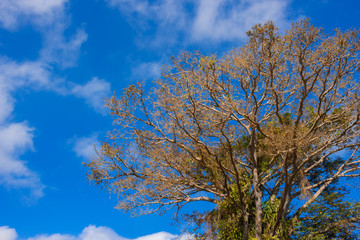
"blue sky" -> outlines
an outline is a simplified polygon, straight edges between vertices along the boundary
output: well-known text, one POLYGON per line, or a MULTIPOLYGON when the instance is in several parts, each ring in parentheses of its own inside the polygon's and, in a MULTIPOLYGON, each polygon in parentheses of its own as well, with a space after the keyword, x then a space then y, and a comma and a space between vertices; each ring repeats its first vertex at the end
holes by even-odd
POLYGON ((292 22, 304 17, 310 17, 314 25, 324 27, 328 33, 336 27, 345 30, 352 27, 360 29, 360 1, 354 0, 178 0, 0 0, 0 240, 113 240, 133 239, 144 240, 171 240, 181 233, 182 225, 172 225, 172 214, 143 216, 135 218, 114 208, 117 199, 87 181, 82 163, 94 154, 93 145, 99 143, 111 128, 112 121, 103 107, 103 99, 137 81, 142 81, 148 86, 160 75, 160 67, 168 62, 171 56, 176 55, 182 50, 199 50, 204 53, 216 53, 220 55, 227 50, 242 45, 246 39, 245 33, 252 25, 272 19, 283 30, 287 29, 292 22))

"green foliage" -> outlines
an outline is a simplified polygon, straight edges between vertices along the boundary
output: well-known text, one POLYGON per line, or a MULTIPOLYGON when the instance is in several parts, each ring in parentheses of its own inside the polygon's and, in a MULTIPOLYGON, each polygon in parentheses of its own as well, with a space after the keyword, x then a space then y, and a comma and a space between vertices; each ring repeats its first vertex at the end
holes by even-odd
MULTIPOLYGON (((239 196, 234 187, 232 192, 233 198, 222 201, 221 202, 216 209, 209 213, 212 223, 214 232, 219 239, 232 240, 242 240, 244 231, 242 222, 246 220, 241 212, 239 205, 236 201, 239 196)), ((265 239, 280 240, 288 238, 288 233, 292 225, 292 221, 282 221, 276 235, 272 237, 272 230, 275 224, 277 214, 280 202, 279 198, 273 200, 269 200, 264 203, 263 210, 263 238, 265 239)), ((248 193, 249 198, 247 203, 250 210, 250 214, 248 218, 249 226, 249 237, 255 239, 255 202, 253 197, 248 193)))
POLYGON ((339 189, 339 192, 327 193, 322 196, 303 213, 292 239, 308 240, 309 239, 315 240, 340 239, 354 240, 359 239, 359 235, 357 232, 360 226, 360 202, 353 202, 345 200, 346 192, 339 189))
MULTIPOLYGON (((217 208, 210 213, 214 221, 215 231, 220 239, 231 240, 231 239, 238 240, 243 239, 243 235, 244 231, 242 221, 249 221, 250 225, 254 225, 254 216, 252 215, 246 220, 239 206, 240 206, 240 195, 236 186, 234 184, 231 188, 231 198, 226 199, 220 202, 217 208)), ((250 185, 251 179, 247 178, 241 179, 242 187, 242 193, 246 198, 246 205, 254 212, 255 208, 255 204, 250 194, 250 185)))

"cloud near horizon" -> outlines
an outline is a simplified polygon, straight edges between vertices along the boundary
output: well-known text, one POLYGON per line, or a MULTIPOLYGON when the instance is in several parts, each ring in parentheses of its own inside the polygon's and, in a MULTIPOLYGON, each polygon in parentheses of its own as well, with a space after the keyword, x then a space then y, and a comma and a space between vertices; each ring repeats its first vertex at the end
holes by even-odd
MULTIPOLYGON (((113 230, 109 227, 89 225, 89 226, 83 229, 81 233, 77 236, 70 235, 66 234, 60 234, 58 233, 50 235, 43 234, 32 237, 26 239, 28 240, 192 240, 194 239, 190 234, 176 235, 166 232, 160 232, 144 236, 139 237, 134 239, 125 238, 119 235, 113 230)), ((0 226, 0 240, 18 240, 16 230, 7 226, 0 226)))

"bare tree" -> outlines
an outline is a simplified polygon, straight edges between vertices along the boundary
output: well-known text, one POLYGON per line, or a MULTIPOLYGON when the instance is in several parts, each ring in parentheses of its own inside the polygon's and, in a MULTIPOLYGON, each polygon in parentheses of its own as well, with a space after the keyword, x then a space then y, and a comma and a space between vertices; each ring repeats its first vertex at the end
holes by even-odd
POLYGON ((282 230, 290 235, 302 212, 314 203, 330 185, 339 179, 359 176, 360 95, 359 78, 360 31, 352 30, 343 33, 336 29, 332 36, 325 35, 322 30, 311 25, 307 19, 293 25, 289 31, 281 36, 272 22, 254 26, 248 33, 249 39, 245 46, 232 51, 221 57, 184 52, 177 58, 172 58, 172 64, 163 68, 162 77, 152 90, 145 91, 141 84, 129 86, 119 98, 113 97, 106 101, 114 118, 114 128, 107 142, 103 142, 97 157, 87 164, 91 171, 88 177, 120 196, 118 208, 126 210, 138 210, 142 213, 151 213, 172 208, 180 209, 186 204, 196 201, 206 201, 214 203, 217 210, 228 201, 237 207, 237 229, 241 229, 241 239, 255 238, 260 239, 279 235, 282 230), (314 172, 325 164, 336 163, 336 167, 328 168, 326 173, 319 174, 314 182, 314 172), (268 208, 271 204, 273 220, 267 220, 268 208), (340 155, 343 161, 336 161, 340 155))

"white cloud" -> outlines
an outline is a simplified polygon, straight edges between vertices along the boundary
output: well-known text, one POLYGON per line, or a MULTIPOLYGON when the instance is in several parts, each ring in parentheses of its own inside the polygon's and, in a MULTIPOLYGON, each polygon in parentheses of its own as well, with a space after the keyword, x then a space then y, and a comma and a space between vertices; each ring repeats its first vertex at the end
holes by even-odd
POLYGON ((289 1, 284 0, 254 0, 250 1, 248 0, 238 1, 228 5, 226 0, 200 0, 195 19, 192 28, 191 36, 193 41, 201 41, 209 39, 216 41, 233 41, 244 38, 246 31, 250 29, 253 25, 267 21, 272 20, 276 23, 282 25, 286 22, 286 9, 289 1))
POLYGON ((27 239, 30 240, 128 240, 120 236, 114 231, 110 228, 106 227, 98 227, 91 225, 87 227, 86 227, 79 236, 64 235, 60 234, 46 235, 40 235, 27 239))
POLYGON ((0 228, 0 239, 3 240, 16 240, 17 236, 16 230, 8 227, 9 226, 3 226, 1 227, 0 228))
POLYGON ((23 153, 29 150, 33 150, 33 129, 23 122, 24 123, 14 123, 0 127, 0 185, 4 185, 6 188, 13 189, 29 189, 30 193, 27 199, 32 202, 35 201, 43 196, 43 190, 45 186, 41 182, 37 174, 29 169, 26 165, 24 161, 19 160, 19 156, 23 153))
MULTIPOLYGON (((25 123, 13 123, 4 128, 0 128, 0 148, 1 152, 8 154, 15 153, 20 154, 27 150, 28 149, 33 149, 33 140, 32 142, 33 134, 33 129, 29 128, 27 124, 25 123)), ((1 173, 4 169, 3 167, 0 171, 1 173)))
POLYGON ((88 137, 84 137, 78 138, 76 137, 70 140, 70 143, 73 143, 73 150, 76 154, 77 156, 82 158, 87 159, 87 160, 96 155, 95 148, 96 147, 100 146, 100 143, 98 139, 98 135, 96 134, 92 134, 92 135, 88 137))
POLYGON ((223 41, 235 41, 244 39, 246 31, 250 29, 253 25, 267 21, 272 20, 278 25, 283 26, 288 24, 289 20, 288 11, 290 0, 239 0, 235 1, 217 0, 186 0, 182 1, 168 0, 164 1, 136 0, 106 0, 110 6, 118 7, 121 12, 126 15, 131 23, 135 22, 134 27, 141 26, 140 31, 144 31, 144 28, 154 26, 150 24, 145 23, 153 21, 157 23, 155 40, 152 36, 151 41, 156 44, 176 43, 175 39, 173 43, 169 40, 179 38, 180 34, 184 34, 184 38, 187 43, 207 43, 211 42, 215 43, 223 41))
POLYGON ((84 85, 76 85, 72 88, 71 93, 75 96, 84 99, 87 104, 89 105, 96 111, 103 114, 106 112, 104 99, 105 97, 109 97, 111 93, 111 88, 110 83, 102 79, 99 79, 95 77, 84 85))
POLYGON ((64 3, 65 3, 69 0, 2 0, 0 3, 0 26, 7 29, 14 29, 19 25, 21 21, 31 21, 41 25, 46 23, 52 22, 54 18, 55 18, 59 11, 62 11, 64 3))
POLYGON ((137 238, 135 240, 166 240, 173 240, 178 238, 178 236, 176 235, 171 234, 167 232, 158 232, 160 233, 156 233, 152 234, 137 238))
POLYGON ((9 5, 10 1, 12 4, 17 6, 17 10, 25 13, 34 14, 44 14, 49 12, 56 8, 58 8, 62 6, 64 2, 67 2, 67 0, 17 0, 7 1, 4 2, 8 2, 9 5))
POLYGON ((79 240, 122 240, 126 240, 125 238, 121 237, 113 230, 107 227, 98 227, 91 225, 87 227, 86 227, 79 236, 78 239, 79 240))
MULTIPOLYGON (((34 237, 29 238, 26 240, 131 240, 118 235, 114 230, 108 227, 102 227, 104 226, 97 227, 93 225, 89 225, 88 227, 84 228, 82 232, 78 236, 74 236, 65 234, 60 234, 58 233, 50 235, 38 235, 34 237)), ((139 237, 133 240, 195 240, 190 234, 185 234, 181 236, 176 235, 165 232, 161 232, 139 237)), ((0 228, 0 240, 17 240, 17 235, 15 229, 12 229, 6 226, 0 228)))
POLYGON ((38 87, 44 87, 50 84, 49 78, 50 78, 49 66, 44 62, 40 61, 36 61, 16 62, 9 59, 5 57, 0 57, 0 83, 2 88, 9 91, 14 90, 25 85, 30 85, 38 87))

